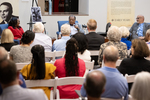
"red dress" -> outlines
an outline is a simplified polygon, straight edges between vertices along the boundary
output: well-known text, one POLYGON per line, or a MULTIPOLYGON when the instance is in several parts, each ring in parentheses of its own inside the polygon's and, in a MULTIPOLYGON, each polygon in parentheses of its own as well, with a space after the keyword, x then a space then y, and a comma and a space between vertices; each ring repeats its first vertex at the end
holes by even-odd
POLYGON ((16 39, 20 38, 20 40, 24 32, 22 28, 21 27, 17 28, 12 28, 14 27, 10 26, 7 28, 10 29, 12 32, 14 36, 14 39, 16 39))
MULTIPOLYGON (((79 97, 75 92, 75 90, 80 90, 81 89, 81 85, 63 85, 65 86, 60 86, 56 88, 59 89, 60 97, 61 99, 70 98, 70 99, 74 98, 78 98, 79 97)), ((58 78, 66 77, 65 64, 65 58, 61 58, 61 59, 56 60, 54 64, 55 67, 56 65, 56 68, 55 73, 57 77, 58 75, 58 78)), ((83 77, 86 69, 85 64, 86 63, 82 60, 78 58, 79 66, 79 76, 82 77, 83 77)))

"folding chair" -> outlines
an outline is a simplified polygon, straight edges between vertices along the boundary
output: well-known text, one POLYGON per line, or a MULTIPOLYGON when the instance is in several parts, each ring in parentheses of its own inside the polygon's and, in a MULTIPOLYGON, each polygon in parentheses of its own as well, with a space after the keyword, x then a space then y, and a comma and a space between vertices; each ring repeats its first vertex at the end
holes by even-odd
POLYGON ((89 70, 93 70, 94 66, 94 60, 90 61, 85 61, 86 70, 84 76, 82 77, 86 77, 86 76, 89 71, 89 70))
POLYGON ((128 83, 133 83, 134 81, 134 79, 136 75, 131 75, 125 74, 125 78, 126 78, 128 83))
POLYGON ((99 54, 99 50, 89 50, 91 54, 91 56, 98 56, 99 54))

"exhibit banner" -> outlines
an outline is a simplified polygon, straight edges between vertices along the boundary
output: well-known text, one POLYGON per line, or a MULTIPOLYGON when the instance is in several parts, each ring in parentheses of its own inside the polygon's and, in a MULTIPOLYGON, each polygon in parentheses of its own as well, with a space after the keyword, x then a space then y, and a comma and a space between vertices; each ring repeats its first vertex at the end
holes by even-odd
POLYGON ((19 0, 0 0, 0 24, 5 24, 9 22, 12 17, 18 17, 19 15, 19 0))
POLYGON ((135 20, 134 17, 135 19, 134 15, 135 17, 135 0, 107 0, 107 22, 110 22, 112 25, 120 27, 121 26, 131 27, 133 24, 135 20))

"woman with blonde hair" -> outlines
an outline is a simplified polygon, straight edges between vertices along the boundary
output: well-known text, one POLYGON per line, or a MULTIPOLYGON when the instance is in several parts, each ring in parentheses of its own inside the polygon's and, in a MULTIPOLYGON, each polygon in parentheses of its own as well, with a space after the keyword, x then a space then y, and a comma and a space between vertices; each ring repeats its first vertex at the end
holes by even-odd
POLYGON ((131 90, 130 93, 133 99, 138 100, 150 100, 150 94, 149 96, 150 90, 150 84, 149 86, 150 82, 150 73, 146 72, 141 72, 139 73, 135 76, 135 77, 133 85, 131 90))
POLYGON ((14 43, 14 37, 11 31, 12 30, 6 29, 4 29, 1 36, 1 42, 0 46, 4 47, 7 51, 10 51, 11 47, 15 45, 17 45, 17 43, 14 43))
POLYGON ((121 42, 124 42, 127 46, 128 51, 131 47, 131 40, 130 42, 127 38, 130 34, 130 33, 127 27, 123 26, 118 29, 120 30, 122 35, 121 42))

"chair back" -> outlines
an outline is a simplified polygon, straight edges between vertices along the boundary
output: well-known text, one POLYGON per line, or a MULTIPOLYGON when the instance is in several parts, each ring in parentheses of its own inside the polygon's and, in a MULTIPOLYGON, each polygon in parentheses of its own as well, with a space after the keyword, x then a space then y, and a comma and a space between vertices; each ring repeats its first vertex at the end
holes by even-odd
POLYGON ((8 24, 0 24, 0 35, 1 35, 3 30, 8 28, 8 24))
POLYGON ((49 57, 52 58, 52 61, 55 61, 55 53, 50 51, 45 51, 45 57, 49 57))
POLYGON ((88 75, 89 70, 93 70, 94 66, 94 62, 96 61, 93 60, 91 61, 85 61, 86 70, 83 77, 86 77, 87 73, 88 75))
POLYGON ((65 55, 65 51, 54 51, 55 57, 63 57, 65 55))
POLYGON ((89 50, 91 54, 91 56, 98 56, 99 54, 99 50, 89 50))
POLYGON ((133 83, 136 75, 131 75, 125 74, 125 78, 126 78, 128 83, 133 83))

